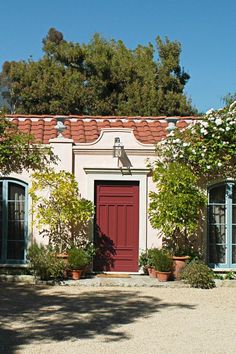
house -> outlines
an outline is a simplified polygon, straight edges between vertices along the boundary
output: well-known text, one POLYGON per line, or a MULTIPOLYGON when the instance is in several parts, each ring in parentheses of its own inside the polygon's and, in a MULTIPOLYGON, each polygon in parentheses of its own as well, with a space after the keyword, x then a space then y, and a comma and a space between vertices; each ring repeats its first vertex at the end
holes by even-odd
MULTIPOLYGON (((165 137, 168 132, 176 126, 182 128, 194 121, 195 117, 181 117, 177 118, 155 117, 73 116, 62 117, 47 115, 43 116, 9 115, 8 117, 24 132, 33 134, 38 141, 51 146, 60 159, 56 169, 69 171, 75 175, 78 182, 81 196, 94 202, 96 206, 95 226, 90 238, 94 240, 98 232, 104 237, 104 242, 112 242, 115 248, 114 261, 114 266, 111 270, 117 272, 138 272, 138 259, 139 253, 147 248, 161 246, 161 239, 157 237, 157 231, 152 228, 148 220, 147 212, 149 192, 155 188, 150 171, 147 165, 147 158, 152 162, 155 158, 155 144, 165 137)), ((2 211, 2 224, 0 244, 1 254, 0 260, 2 264, 9 265, 22 264, 26 263, 26 250, 33 237, 39 242, 44 242, 32 222, 32 217, 30 213, 31 201, 28 195, 28 189, 31 184, 30 173, 25 172, 20 175, 14 174, 1 179, 2 211)), ((210 204, 217 194, 217 189, 210 189, 210 204)), ((102 270, 103 265, 95 262, 93 270, 102 270)), ((236 248, 236 240, 232 247, 236 248)))

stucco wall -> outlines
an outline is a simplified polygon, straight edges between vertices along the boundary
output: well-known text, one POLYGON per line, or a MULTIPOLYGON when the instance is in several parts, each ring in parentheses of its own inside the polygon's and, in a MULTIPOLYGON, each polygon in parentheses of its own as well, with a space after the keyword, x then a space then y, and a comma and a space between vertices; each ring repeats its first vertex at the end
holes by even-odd
MULTIPOLYGON (((161 239, 157 237, 157 230, 153 230, 148 220, 147 212, 148 206, 148 195, 150 191, 155 189, 150 175, 150 171, 147 167, 147 158, 151 161, 155 158, 155 149, 153 145, 142 144, 135 139, 132 129, 104 129, 96 142, 88 144, 74 144, 72 139, 58 138, 50 140, 50 145, 59 158, 58 165, 54 167, 57 171, 64 170, 74 173, 79 184, 79 189, 82 197, 92 200, 94 203, 94 181, 99 180, 138 181, 140 186, 139 221, 139 246, 140 252, 148 247, 161 246, 161 239), (121 159, 113 157, 113 147, 115 137, 119 137, 124 146, 124 153, 121 159)), ((34 239, 41 243, 48 243, 39 233, 36 226, 32 224, 31 201, 29 196, 29 240, 34 239)), ((31 172, 24 172, 21 174, 13 174, 9 177, 18 179, 27 183, 29 188, 31 187, 31 172)))
POLYGON ((94 201, 94 181, 99 180, 138 181, 140 186, 140 208, 139 212, 140 216, 139 225, 139 245, 140 251, 150 247, 161 246, 161 239, 157 237, 157 230, 153 230, 148 220, 147 212, 148 204, 148 197, 149 191, 155 188, 153 184, 149 169, 147 167, 147 158, 151 161, 155 158, 155 150, 154 145, 140 144, 135 138, 131 129, 120 129, 115 130, 109 129, 104 129, 96 142, 91 144, 78 144, 73 147, 74 161, 74 173, 78 181, 81 194, 84 197, 94 201), (119 137, 124 146, 124 159, 113 158, 113 147, 115 137, 119 137))

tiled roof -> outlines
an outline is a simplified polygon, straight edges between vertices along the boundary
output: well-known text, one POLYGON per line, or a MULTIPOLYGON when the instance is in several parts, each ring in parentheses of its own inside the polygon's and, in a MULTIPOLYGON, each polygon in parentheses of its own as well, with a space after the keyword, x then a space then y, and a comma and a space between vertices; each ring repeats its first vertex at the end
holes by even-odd
MULTIPOLYGON (((65 116, 39 115, 7 115, 22 131, 35 135, 36 140, 46 144, 50 141, 48 140, 57 137, 57 132, 55 128, 58 118, 64 118, 64 124, 67 128, 63 133, 64 137, 73 139, 75 143, 89 143, 95 141, 99 136, 102 128, 133 128, 136 139, 142 143, 151 144, 156 143, 166 136, 168 123, 167 122, 167 117, 163 116, 159 117, 136 117, 114 116, 65 116)), ((178 117, 177 127, 182 128, 199 118, 190 116, 188 117, 178 117)))

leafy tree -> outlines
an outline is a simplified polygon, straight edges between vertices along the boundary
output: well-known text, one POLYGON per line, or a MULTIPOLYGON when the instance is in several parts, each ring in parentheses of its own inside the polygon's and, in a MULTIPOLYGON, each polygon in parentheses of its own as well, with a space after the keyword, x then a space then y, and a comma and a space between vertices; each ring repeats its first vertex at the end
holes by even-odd
POLYGON ((229 93, 225 96, 223 98, 223 102, 224 102, 226 106, 228 106, 234 102, 235 100, 236 102, 236 92, 234 93, 229 93))
POLYGON ((77 182, 74 175, 68 172, 63 171, 57 172, 48 170, 41 173, 37 172, 33 174, 33 180, 30 192, 33 202, 33 207, 32 211, 35 215, 35 220, 37 220, 37 225, 42 235, 49 238, 49 244, 57 249, 57 251, 61 252, 65 251, 72 246, 88 246, 88 230, 89 222, 93 216, 94 208, 93 203, 83 198, 80 198, 77 182))
POLYGON ((157 192, 150 192, 149 218, 153 227, 157 229, 161 229, 164 235, 162 241, 163 245, 174 255, 179 256, 194 254, 198 248, 198 244, 196 234, 198 227, 199 218, 201 214, 201 210, 204 206, 206 202, 206 198, 204 192, 197 186, 197 178, 187 166, 176 162, 165 163, 157 162, 153 174, 153 180, 156 184, 157 192))
POLYGON ((0 170, 2 175, 7 175, 12 172, 21 173, 23 169, 29 170, 30 169, 38 169, 42 170, 51 162, 55 162, 56 158, 53 154, 50 148, 44 147, 43 148, 40 144, 36 144, 34 137, 28 134, 22 132, 18 130, 17 126, 2 116, 0 114, 0 141, 1 139, 0 148, 0 170))
POLYGON ((157 36, 156 49, 160 58, 155 62, 155 50, 152 44, 145 46, 138 45, 134 50, 128 49, 121 40, 106 40, 96 33, 88 44, 73 43, 65 40, 62 33, 52 27, 43 41, 44 56, 38 61, 33 60, 14 62, 5 62, 1 74, 1 84, 5 89, 4 96, 11 107, 12 112, 35 114, 64 114, 139 115, 186 115, 196 113, 183 91, 190 76, 180 67, 181 44, 176 41, 170 41, 167 37, 164 42, 157 36))

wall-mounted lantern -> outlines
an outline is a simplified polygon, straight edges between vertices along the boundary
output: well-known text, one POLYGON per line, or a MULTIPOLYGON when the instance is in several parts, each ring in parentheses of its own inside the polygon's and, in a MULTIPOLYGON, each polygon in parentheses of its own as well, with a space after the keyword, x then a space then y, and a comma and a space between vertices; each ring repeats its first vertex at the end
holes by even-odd
POLYGON ((115 137, 113 148, 113 157, 121 158, 123 154, 124 149, 124 145, 121 142, 119 137, 115 137))

